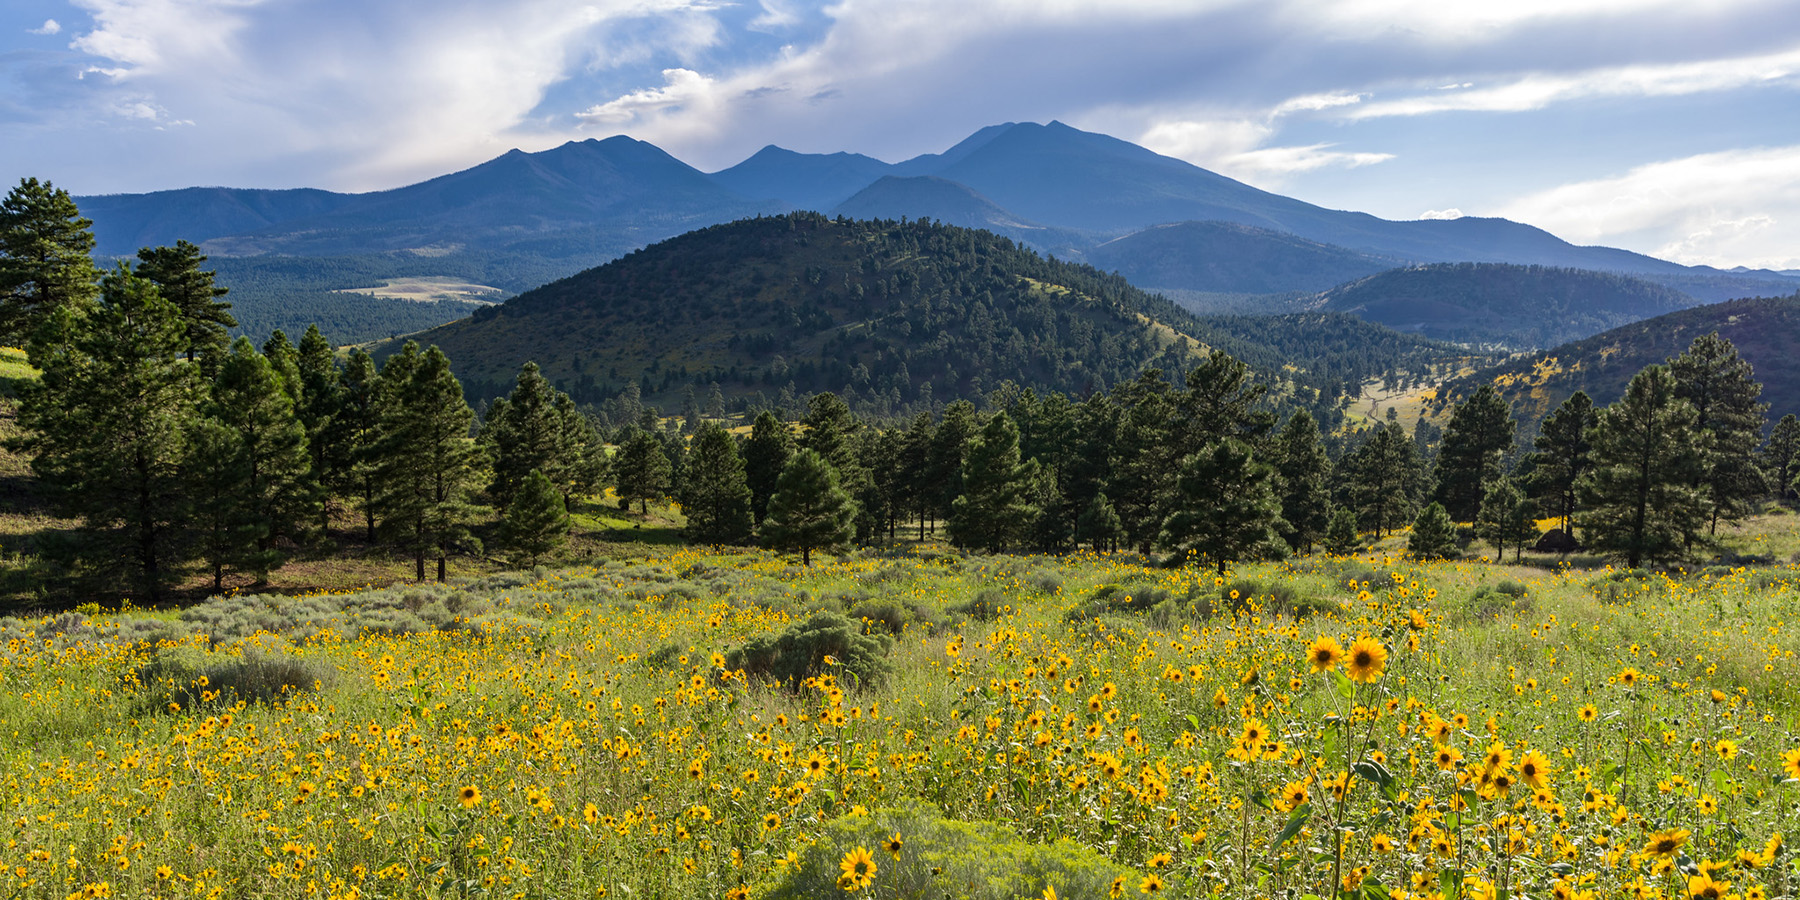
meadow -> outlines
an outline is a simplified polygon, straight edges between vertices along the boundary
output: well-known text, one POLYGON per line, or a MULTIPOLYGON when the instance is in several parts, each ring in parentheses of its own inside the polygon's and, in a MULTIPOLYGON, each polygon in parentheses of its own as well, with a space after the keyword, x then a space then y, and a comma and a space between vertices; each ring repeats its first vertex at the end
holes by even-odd
POLYGON ((664 555, 426 585, 296 597, 233 594, 179 610, 98 609, 0 620, 1 807, 8 824, 0 892, 9 897, 1091 897, 1790 897, 1797 888, 1785 839, 1800 801, 1795 659, 1800 573, 1786 567, 1654 573, 1416 562, 1386 554, 1244 566, 1225 581, 1200 568, 1157 569, 1132 556, 972 557, 929 546, 853 554, 804 569, 775 554, 671 549, 664 555))

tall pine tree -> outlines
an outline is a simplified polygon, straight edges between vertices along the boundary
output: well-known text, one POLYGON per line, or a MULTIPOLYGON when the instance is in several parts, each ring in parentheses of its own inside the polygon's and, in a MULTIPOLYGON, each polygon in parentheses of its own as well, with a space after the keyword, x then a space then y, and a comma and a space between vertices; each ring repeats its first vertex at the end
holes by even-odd
POLYGON ((1302 410, 1290 417, 1275 439, 1277 473, 1280 477, 1282 536, 1293 550, 1303 552, 1323 540, 1331 507, 1328 487, 1331 476, 1331 462, 1322 444, 1317 424, 1310 414, 1302 410))
POLYGON ((793 455, 782 471, 766 517, 759 530, 759 536, 765 544, 779 550, 800 550, 804 565, 809 565, 813 550, 833 548, 846 543, 853 537, 856 503, 840 485, 835 469, 816 450, 804 449, 793 455))
POLYGON ((751 494, 753 524, 760 525, 766 514, 767 506, 781 472, 794 449, 791 429, 770 411, 759 412, 752 425, 751 431, 743 446, 742 457, 745 467, 745 478, 751 494))
POLYGON ((750 540, 752 533, 750 488, 747 483, 745 465, 738 452, 736 441, 724 427, 717 423, 708 422, 701 425, 693 438, 690 461, 691 471, 684 488, 682 504, 687 521, 686 536, 696 543, 722 545, 742 545, 750 540))
POLYGON ((962 474, 963 494, 953 501, 947 536, 956 546, 980 548, 990 552, 1000 552, 1017 543, 1026 536, 1038 513, 1029 493, 1038 472, 1036 460, 1021 461, 1017 431, 1009 417, 1003 411, 992 416, 969 447, 962 474))
POLYGON ((468 497, 481 474, 484 456, 469 435, 474 417, 444 354, 435 345, 421 355, 415 343, 410 342, 383 367, 381 378, 380 437, 375 451, 378 516, 396 545, 415 559, 415 579, 425 581, 425 560, 435 557, 438 581, 445 581, 448 555, 458 546, 479 547, 466 526, 472 513, 468 497))
POLYGON ((1527 484, 1530 495, 1538 500, 1549 515, 1559 520, 1562 531, 1569 532, 1578 506, 1577 484, 1590 465, 1588 435, 1596 420, 1597 413, 1588 394, 1577 391, 1544 420, 1534 441, 1534 451, 1529 458, 1530 474, 1527 484))
POLYGON ((1441 503, 1454 521, 1473 522, 1477 516, 1488 482, 1504 474, 1505 459, 1513 450, 1516 425, 1507 402, 1491 384, 1483 383, 1474 394, 1457 404, 1446 427, 1437 459, 1436 484, 1433 499, 1441 503))
POLYGON ((1762 385, 1755 380, 1751 365, 1740 357, 1733 343, 1714 332, 1696 338, 1685 352, 1668 362, 1677 397, 1694 407, 1696 433, 1707 437, 1701 447, 1701 469, 1695 482, 1707 506, 1709 532, 1716 534, 1718 523, 1739 521, 1752 510, 1753 502, 1763 496, 1767 487, 1753 457, 1766 422, 1767 405, 1759 402, 1762 385))
POLYGON ((231 480, 223 496, 236 539, 227 543, 223 560, 212 560, 216 583, 224 565, 253 574, 259 584, 301 543, 319 503, 305 431, 275 369, 246 338, 239 338, 221 361, 210 399, 203 407, 206 415, 226 426, 237 439, 226 470, 231 480))
POLYGON ((207 259, 194 244, 180 239, 173 247, 144 248, 139 251, 138 274, 157 284, 165 299, 175 305, 181 314, 186 342, 186 358, 190 362, 200 359, 207 361, 208 372, 225 353, 229 343, 228 331, 239 323, 229 313, 232 304, 219 300, 230 290, 214 283, 215 272, 200 268, 207 259))
POLYGON ((1277 490, 1278 477, 1274 468, 1257 460, 1249 446, 1235 438, 1224 438, 1184 460, 1176 481, 1177 508, 1164 523, 1159 542, 1180 553, 1212 563, 1222 577, 1231 563, 1244 558, 1286 554, 1280 537, 1281 505, 1277 490))
POLYGON ((1699 486, 1704 460, 1696 441, 1694 408, 1676 395, 1676 381, 1667 367, 1658 365, 1645 368, 1632 379, 1623 398, 1601 411, 1589 436, 1591 467, 1576 486, 1584 508, 1576 520, 1590 549, 1624 559, 1633 569, 1645 561, 1667 561, 1682 555, 1699 537, 1708 513, 1699 486))
POLYGON ((148 280, 139 278, 122 263, 103 281, 101 303, 90 312, 76 305, 58 312, 63 328, 54 343, 33 343, 32 358, 42 377, 23 387, 18 421, 27 434, 12 446, 30 454, 33 471, 47 485, 61 513, 80 520, 81 540, 74 549, 83 560, 106 574, 122 574, 142 598, 158 603, 186 566, 182 465, 186 454, 186 426, 194 417, 201 389, 194 367, 179 360, 184 339, 178 312, 148 280))
POLYGON ((25 177, 0 203, 0 345, 23 346, 29 342, 37 326, 60 310, 86 309, 100 293, 98 286, 101 274, 91 259, 94 243, 90 220, 82 217, 70 194, 48 183, 25 177))

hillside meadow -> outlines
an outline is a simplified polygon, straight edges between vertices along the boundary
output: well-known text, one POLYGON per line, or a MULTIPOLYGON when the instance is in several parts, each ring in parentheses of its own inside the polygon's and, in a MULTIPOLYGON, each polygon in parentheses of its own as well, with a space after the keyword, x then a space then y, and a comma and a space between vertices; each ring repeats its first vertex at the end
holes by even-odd
POLYGON ((229 595, 177 610, 99 609, 0 620, 0 804, 8 823, 0 888, 7 897, 934 897, 1786 897, 1797 889, 1786 841, 1800 803, 1800 689, 1794 675, 1800 574, 1789 567, 1652 572, 1414 562, 1392 553, 1242 566, 1226 580, 1201 567, 1151 568, 1136 556, 980 557, 927 546, 861 552, 805 568, 774 554, 691 550, 426 585, 300 596, 229 595))

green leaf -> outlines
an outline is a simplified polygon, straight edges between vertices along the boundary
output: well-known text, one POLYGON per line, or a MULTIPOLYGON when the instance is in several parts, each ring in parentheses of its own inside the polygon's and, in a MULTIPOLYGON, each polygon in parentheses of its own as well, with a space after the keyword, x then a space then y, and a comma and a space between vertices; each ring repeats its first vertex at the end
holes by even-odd
POLYGON ((1353 699, 1356 692, 1356 683, 1340 670, 1332 668, 1331 673, 1334 683, 1335 691, 1340 698, 1347 700, 1353 699))
POLYGON ((1381 764, 1373 761, 1364 761, 1356 764, 1352 769, 1356 776, 1385 788, 1392 783, 1394 775, 1381 764))
POLYGON ((1250 799, 1253 804, 1267 810, 1273 810, 1273 807, 1266 793, 1261 790, 1257 790, 1252 794, 1250 799))
POLYGON ((1302 804, 1290 814, 1288 820, 1279 834, 1275 837, 1270 846, 1272 850, 1276 849, 1296 835, 1309 819, 1312 811, 1311 804, 1302 804))
POLYGON ((1197 732, 1201 730, 1201 724, 1197 715, 1189 714, 1185 717, 1193 729, 1197 732))
POLYGON ((1439 876, 1440 892, 1445 900, 1457 900, 1462 886, 1462 872, 1458 870, 1442 870, 1439 876))

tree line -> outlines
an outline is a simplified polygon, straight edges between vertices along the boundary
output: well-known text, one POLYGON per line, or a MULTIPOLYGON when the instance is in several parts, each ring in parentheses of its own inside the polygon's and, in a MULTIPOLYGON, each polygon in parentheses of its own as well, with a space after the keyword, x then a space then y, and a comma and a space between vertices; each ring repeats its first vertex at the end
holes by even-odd
POLYGON ((679 500, 690 541, 711 544, 762 544, 799 552, 940 533, 956 545, 989 552, 1132 548, 1215 566, 1324 548, 1341 554, 1412 523, 1412 548, 1422 556, 1451 555, 1473 535, 1517 552, 1537 537, 1536 519, 1553 518, 1592 549, 1635 565, 1667 562, 1707 549, 1717 529, 1794 484, 1800 424, 1788 415, 1762 443, 1766 412, 1751 370, 1726 340, 1710 334, 1664 365, 1645 368, 1618 402, 1602 409, 1578 393, 1547 420, 1528 453, 1516 446, 1516 424, 1503 397, 1486 386, 1456 406, 1442 431, 1421 420, 1409 434, 1398 421, 1330 437, 1304 409, 1279 420, 1270 393, 1245 363, 1216 350, 1173 381, 1157 368, 1080 399, 1004 384, 987 396, 985 412, 966 400, 895 423, 865 422, 835 393, 813 395, 799 423, 763 410, 741 438, 695 411, 666 422, 646 407, 634 422, 603 431, 531 363, 478 423, 443 352, 410 343, 380 364, 358 349, 341 357, 315 326, 295 346, 279 331, 260 347, 227 337, 229 306, 193 244, 147 249, 103 275, 91 264, 91 235, 66 194, 27 179, 0 208, 0 340, 23 342, 42 377, 21 394, 19 451, 79 532, 57 552, 77 569, 116 575, 153 600, 197 569, 221 588, 228 574, 260 580, 296 554, 325 550, 332 520, 354 516, 365 538, 411 558, 418 580, 456 554, 484 552, 472 531, 483 500, 500 518, 503 548, 523 562, 548 554, 568 532, 570 501, 613 486, 622 505, 679 500))

